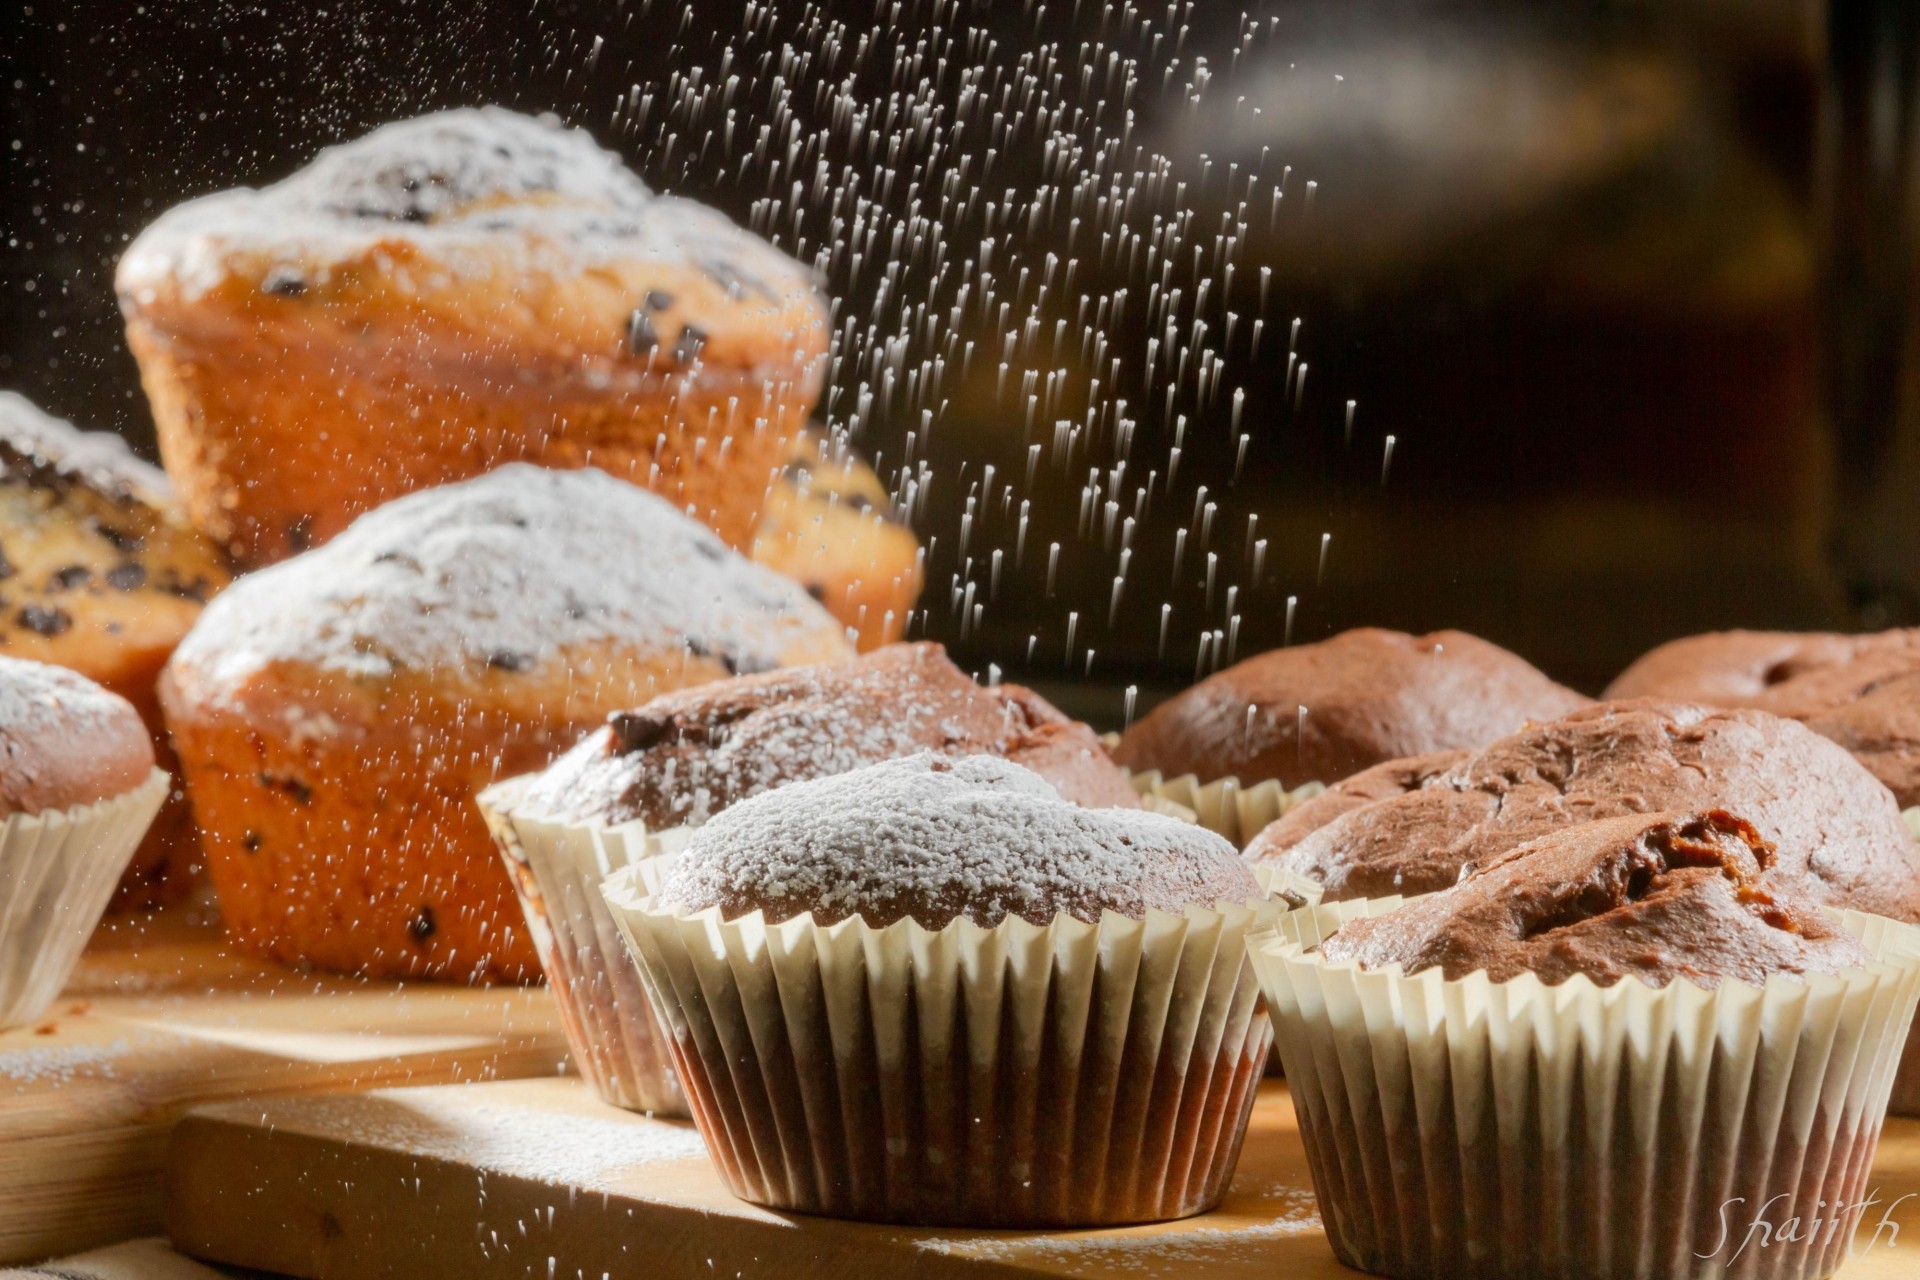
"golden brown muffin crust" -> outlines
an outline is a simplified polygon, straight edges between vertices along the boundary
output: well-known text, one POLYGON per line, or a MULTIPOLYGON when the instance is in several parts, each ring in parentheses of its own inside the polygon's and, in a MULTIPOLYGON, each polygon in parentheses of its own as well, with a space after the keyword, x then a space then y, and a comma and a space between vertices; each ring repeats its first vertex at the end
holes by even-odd
POLYGON ((1195 774, 1204 781, 1233 776, 1248 784, 1274 778, 1289 788, 1316 781, 1331 783, 1386 760, 1484 744, 1533 720, 1552 719, 1590 701, 1552 681, 1517 656, 1465 632, 1443 631, 1420 636, 1364 627, 1312 644, 1271 651, 1227 668, 1157 707, 1124 734, 1115 758, 1134 771, 1158 770, 1168 775, 1195 774))

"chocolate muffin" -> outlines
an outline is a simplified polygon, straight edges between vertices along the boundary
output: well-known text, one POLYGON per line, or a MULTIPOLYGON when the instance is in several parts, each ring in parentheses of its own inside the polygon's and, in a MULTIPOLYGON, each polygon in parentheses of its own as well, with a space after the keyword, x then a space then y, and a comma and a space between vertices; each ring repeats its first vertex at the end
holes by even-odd
POLYGON ((942 646, 925 642, 887 646, 855 660, 759 673, 662 695, 634 710, 620 711, 525 786, 513 806, 559 823, 612 825, 639 819, 654 830, 700 823, 737 802, 787 783, 826 776, 929 749, 948 756, 992 755, 1024 764, 1048 780, 1065 798, 1086 805, 1138 808, 1138 796, 1088 727, 1067 717, 1039 696, 1015 685, 982 688, 949 661, 942 646))
POLYGON ((1657 647, 1635 662, 1609 686, 1608 697, 1665 696, 1719 706, 1753 707, 1801 721, 1854 753, 1893 793, 1903 807, 1920 805, 1920 627, 1863 635, 1734 631, 1689 637, 1657 647))
POLYGON ((1270 1043, 1247 957, 1248 936, 1280 917, 1230 843, 1200 827, 1146 812, 1072 806, 1038 775, 1008 760, 923 754, 778 788, 738 803, 699 828, 658 882, 659 860, 637 864, 605 882, 604 897, 635 953, 695 1119, 725 1183, 741 1198, 779 1209, 869 1220, 1000 1228, 1121 1224, 1186 1216, 1217 1204, 1233 1168, 1270 1043), (1163 928, 1157 913, 1184 917, 1181 927, 1163 928))
POLYGON ((1392 770, 1369 780, 1385 796, 1341 809, 1339 800, 1303 807, 1260 834, 1246 852, 1323 882, 1329 900, 1431 892, 1452 886, 1462 870, 1559 829, 1596 820, 1660 811, 1722 808, 1739 813, 1782 851, 1766 873, 1770 883, 1815 903, 1841 905, 1909 921, 1920 920, 1920 854, 1888 792, 1848 753, 1798 723, 1755 710, 1720 710, 1650 699, 1597 705, 1511 735, 1438 770, 1401 769, 1410 790, 1392 795, 1392 770), (1307 827, 1317 815, 1328 819, 1323 826, 1307 827))
POLYGON ((1150 770, 1209 779, 1234 777, 1249 785, 1271 779, 1289 788, 1316 781, 1331 783, 1384 761, 1450 749, 1479 747, 1534 720, 1554 719, 1590 700, 1555 683, 1516 655, 1463 632, 1443 631, 1420 636, 1364 627, 1318 643, 1271 651, 1223 670, 1155 708, 1123 734, 1115 759, 1136 773, 1150 770))
POLYGON ((1391 898, 1350 901, 1288 914, 1256 955, 1328 1239, 1346 1266, 1403 1280, 1576 1276, 1599 1280, 1678 1276, 1827 1277, 1846 1257, 1860 1215, 1890 1086, 1920 989, 1920 929, 1859 912, 1828 912, 1775 877, 1781 863, 1815 861, 1814 849, 1770 846, 1753 824, 1721 809, 1632 814, 1562 827, 1473 865, 1455 886, 1410 903, 1391 898), (1819 1221, 1831 1227, 1740 1239, 1754 1212, 1774 1223, 1819 1221))
POLYGON ((1680 978, 1709 989, 1730 978, 1761 986, 1770 974, 1835 973, 1870 962, 1857 939, 1809 905, 1797 905, 1763 878, 1775 862, 1775 850, 1748 821, 1720 810, 1624 816, 1565 827, 1468 867, 1456 885, 1382 915, 1345 924, 1320 946, 1328 961, 1351 960, 1370 970, 1398 964, 1409 976, 1437 966, 1451 981, 1479 971, 1496 984, 1530 972, 1551 986, 1581 973, 1602 987, 1630 976, 1656 988, 1680 978))

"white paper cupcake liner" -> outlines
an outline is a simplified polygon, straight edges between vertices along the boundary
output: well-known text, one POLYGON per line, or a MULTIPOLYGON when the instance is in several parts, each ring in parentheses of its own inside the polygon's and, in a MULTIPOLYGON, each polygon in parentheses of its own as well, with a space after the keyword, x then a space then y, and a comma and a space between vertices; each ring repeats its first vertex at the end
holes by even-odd
POLYGON ((1498 984, 1479 974, 1448 982, 1437 968, 1413 976, 1324 961, 1312 947, 1347 919, 1385 913, 1400 898, 1348 901, 1289 913, 1254 953, 1307 1149, 1323 1220, 1336 1253, 1346 1265, 1392 1277, 1823 1277, 1843 1262, 1861 1207, 1895 1066, 1920 993, 1920 929, 1856 912, 1831 913, 1865 944, 1875 963, 1840 975, 1776 976, 1760 988, 1729 981, 1712 992, 1679 980, 1658 991, 1632 978, 1602 989, 1582 976, 1552 987, 1529 975, 1498 984), (1755 1245, 1747 1226, 1757 1213, 1776 1225, 1797 1217, 1802 1231, 1755 1245))
POLYGON ((1261 831, 1294 806, 1318 795, 1326 789, 1322 782, 1310 782, 1288 791, 1272 779, 1248 787, 1236 778, 1225 778, 1203 783, 1192 773, 1169 779, 1156 770, 1139 773, 1127 772, 1128 779, 1147 807, 1163 812, 1185 811, 1195 821, 1243 848, 1261 831))
POLYGON ((667 1028, 696 1122, 728 1187, 743 1199, 778 1209, 878 1221, 977 1227, 1088 1226, 1175 1219, 1217 1204, 1236 1163, 1270 1040, 1246 952, 1249 929, 1276 920, 1284 905, 1275 899, 1134 920, 1108 912, 1096 926, 1062 915, 1043 927, 1013 916, 990 930, 963 919, 934 932, 906 919, 882 930, 855 917, 824 927, 807 915, 769 926, 759 912, 727 923, 714 908, 683 916, 654 906, 660 862, 616 874, 603 888, 667 1028))
POLYGON ((1902 816, 1910 833, 1914 836, 1916 840, 1920 840, 1920 805, 1904 810, 1902 816))
POLYGON ((119 879, 172 785, 167 772, 156 768, 141 785, 119 796, 90 805, 32 815, 13 814, 0 823, 0 1030, 33 1022, 54 1002, 113 894, 119 879))
POLYGON ((599 885, 611 873, 662 852, 661 839, 637 822, 610 827, 559 823, 519 810, 515 804, 523 779, 514 779, 491 787, 477 798, 516 886, 528 927, 562 1016, 562 1022, 578 1071, 603 1100, 625 1109, 677 1117, 689 1115, 663 1038, 635 964, 601 895, 599 885))

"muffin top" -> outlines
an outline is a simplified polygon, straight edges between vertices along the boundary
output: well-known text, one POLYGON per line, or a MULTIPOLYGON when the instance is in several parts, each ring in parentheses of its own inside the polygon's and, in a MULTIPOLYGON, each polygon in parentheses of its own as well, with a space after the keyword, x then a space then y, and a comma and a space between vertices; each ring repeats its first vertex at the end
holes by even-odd
POLYGON ((1225 669, 1155 708, 1128 730, 1115 754, 1120 763, 1136 771, 1155 769, 1174 775, 1193 773, 1205 780, 1231 776, 1249 783, 1275 778, 1288 788, 1315 781, 1330 783, 1387 760, 1456 748, 1481 746, 1534 720, 1552 719, 1590 701, 1552 681, 1514 654, 1463 632, 1444 631, 1418 636, 1364 627, 1321 642, 1271 651, 1225 669))
POLYGON ((59 663, 138 694, 141 681, 148 692, 157 669, 209 599, 229 579, 229 571, 213 545, 193 530, 173 505, 165 475, 133 454, 119 438, 105 433, 84 433, 13 393, 0 392, 0 655, 59 663))
POLYGON ((762 673, 662 695, 634 711, 621 711, 530 782, 518 801, 523 809, 565 822, 614 824, 639 819, 654 829, 704 822, 720 810, 775 787, 930 750, 948 756, 994 755, 1026 765, 1045 778, 1066 798, 1081 804, 1138 807, 1138 796, 1087 726, 1071 720, 1033 692, 1013 686, 982 688, 949 661, 937 643, 889 645, 855 660, 762 673))
POLYGON ((1920 627, 1862 635, 1736 631, 1688 637, 1654 648, 1617 677, 1607 693, 1614 697, 1661 696, 1687 699, 1711 705, 1754 707, 1801 721, 1854 753, 1906 806, 1920 805, 1920 627))
POLYGON ((218 336, 223 317, 241 310, 253 324, 332 329, 343 339, 406 319, 397 339, 418 341, 412 358, 430 358, 441 342, 465 335, 461 359, 485 362, 542 349, 564 357, 572 373, 591 379, 692 366, 755 368, 825 351, 825 311, 812 272, 704 205, 658 195, 585 132, 495 107, 446 111, 386 125, 359 139, 324 150, 304 169, 265 189, 237 189, 196 199, 168 211, 133 242, 116 275, 123 309, 164 330, 218 336), (794 337, 812 334, 800 352, 794 337))
POLYGON ((985 755, 957 759, 925 753, 772 790, 727 809, 695 832, 658 894, 660 905, 686 914, 714 906, 729 920, 761 910, 771 924, 808 912, 822 925, 856 916, 879 928, 909 917, 933 930, 963 917, 990 928, 1012 914, 1041 925, 1063 912, 1091 924, 1108 910, 1140 920, 1150 908, 1176 914, 1191 906, 1256 900, 1259 887, 1231 844, 1197 826, 1138 810, 1088 809, 1065 802, 1043 778, 1018 764, 985 755))
POLYGON ((595 470, 552 471, 514 463, 476 479, 408 495, 368 513, 324 546, 242 578, 215 600, 174 655, 169 678, 216 697, 275 670, 320 673, 370 689, 408 686, 433 690, 478 710, 503 690, 536 687, 556 716, 570 697, 604 709, 609 691, 651 692, 786 664, 852 654, 839 625, 796 585, 732 552, 708 529, 644 490, 595 470))
POLYGON ((1552 986, 1582 973, 1601 987, 1632 976, 1657 989, 1679 978, 1709 989, 1730 978, 1761 986, 1771 974, 1835 973, 1868 964, 1871 958, 1855 938, 1808 903, 1785 894, 1763 874, 1773 863, 1774 849, 1748 822, 1719 809, 1702 812, 1640 814, 1583 823, 1530 840, 1467 870, 1457 885, 1375 917, 1346 922, 1319 946, 1327 960, 1356 962, 1368 970, 1399 964, 1408 975, 1437 967, 1452 981, 1480 971, 1497 983, 1531 972, 1552 986))
POLYGON ((127 793, 145 781, 156 764, 151 739, 132 704, 71 670, 43 663, 0 657, 0 818, 89 805, 127 793))
POLYGON ((1767 874, 1781 889, 1816 904, 1828 903, 1920 921, 1920 846, 1908 836, 1891 797, 1849 753, 1797 723, 1754 710, 1714 710, 1689 704, 1642 700, 1597 705, 1513 734, 1436 772, 1410 771, 1412 789, 1394 795, 1383 776, 1380 797, 1343 811, 1328 806, 1325 826, 1305 827, 1313 815, 1296 813, 1263 831, 1246 850, 1249 859, 1271 858, 1326 885, 1328 900, 1430 892, 1453 885, 1461 869, 1567 826, 1626 815, 1721 808, 1741 814, 1781 851, 1767 874))

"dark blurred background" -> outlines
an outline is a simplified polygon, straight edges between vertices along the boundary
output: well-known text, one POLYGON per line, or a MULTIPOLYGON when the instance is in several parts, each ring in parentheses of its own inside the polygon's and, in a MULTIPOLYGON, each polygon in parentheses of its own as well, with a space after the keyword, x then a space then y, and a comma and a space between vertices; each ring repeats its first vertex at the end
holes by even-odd
POLYGON ((496 102, 585 126, 659 188, 711 202, 823 266, 843 326, 826 416, 897 478, 910 430, 927 485, 914 524, 931 546, 924 632, 1111 722, 1129 684, 1145 704, 1233 657, 1363 624, 1478 631, 1589 691, 1659 640, 1718 627, 1859 628, 1920 621, 1920 433, 1914 414, 1911 251, 1920 22, 1909 3, 1734 0, 1106 5, 1100 0, 820 3, 648 2, 234 4, 34 2, 1 19, 0 383, 85 426, 112 428, 150 453, 153 436, 111 290, 124 243, 163 208, 207 190, 271 181, 380 122, 444 106, 496 102), (946 357, 937 396, 906 375, 946 357), (983 308, 980 269, 991 269, 998 302, 983 308), (1215 385, 1196 386, 1204 349, 1215 385))

